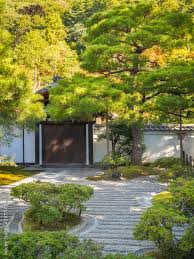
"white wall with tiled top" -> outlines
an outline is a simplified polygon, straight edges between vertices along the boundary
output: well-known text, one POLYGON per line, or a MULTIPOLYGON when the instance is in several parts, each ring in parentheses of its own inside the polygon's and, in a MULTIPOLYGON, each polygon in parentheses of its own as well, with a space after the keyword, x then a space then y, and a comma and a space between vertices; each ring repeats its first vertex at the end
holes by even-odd
MULTIPOLYGON (((180 151, 179 138, 176 132, 164 131, 145 131, 143 140, 145 148, 144 150, 143 157, 143 161, 146 162, 152 162, 159 158, 164 157, 171 157, 169 156, 179 157, 180 155, 180 151)), ((107 153, 106 146, 106 140, 102 140, 98 141, 98 137, 105 128, 101 127, 102 128, 98 127, 95 131, 95 126, 94 128, 94 162, 100 162, 106 154, 107 153)), ((190 156, 190 155, 194 158, 194 133, 193 131, 185 134, 183 144, 185 152, 190 156)))
MULTIPOLYGON (((177 133, 172 131, 155 131, 152 130, 144 132, 144 140, 145 148, 143 156, 143 162, 151 162, 159 158, 172 156, 179 157, 180 153, 179 139, 177 133)), ((0 146, 0 156, 9 156, 12 161, 19 163, 23 163, 23 143, 22 130, 18 130, 17 135, 10 144, 6 145, 0 146)), ((94 163, 97 163, 101 161, 107 153, 107 145, 106 140, 98 140, 99 136, 105 129, 105 127, 98 127, 94 125, 94 131, 93 133, 94 139, 93 143, 94 163)), ((35 163, 35 132, 30 132, 25 129, 25 146, 24 150, 25 154, 25 163, 35 163)), ((189 131, 184 134, 184 139, 183 144, 185 152, 194 159, 194 131, 189 131)), ((110 144, 110 152, 111 150, 111 142, 110 144)))

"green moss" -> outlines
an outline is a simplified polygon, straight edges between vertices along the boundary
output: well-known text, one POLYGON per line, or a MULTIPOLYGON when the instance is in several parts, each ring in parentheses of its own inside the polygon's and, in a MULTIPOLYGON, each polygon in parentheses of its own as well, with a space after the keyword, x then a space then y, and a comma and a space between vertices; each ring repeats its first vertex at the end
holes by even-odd
POLYGON ((5 166, 0 166, 0 185, 7 185, 16 182, 40 172, 41 171, 31 171, 25 170, 21 167, 5 166))
MULTIPOLYGON (((121 177, 125 179, 131 179, 142 176, 145 176, 157 174, 157 169, 151 167, 143 166, 134 166, 130 165, 132 166, 123 166, 118 168, 117 171, 121 173, 121 177)), ((91 176, 87 177, 87 179, 93 181, 108 180, 112 180, 112 176, 113 170, 109 169, 103 173, 101 173, 95 176, 91 176)))

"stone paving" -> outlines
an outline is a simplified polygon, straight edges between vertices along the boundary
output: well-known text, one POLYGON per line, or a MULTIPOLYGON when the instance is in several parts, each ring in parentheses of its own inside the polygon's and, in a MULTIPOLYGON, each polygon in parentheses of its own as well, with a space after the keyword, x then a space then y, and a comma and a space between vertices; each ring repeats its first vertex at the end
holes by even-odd
POLYGON ((82 226, 76 228, 71 231, 72 233, 77 235, 82 239, 90 238, 104 245, 104 252, 118 252, 123 253, 134 252, 138 254, 148 250, 153 249, 153 244, 146 241, 140 241, 134 240, 132 233, 134 227, 137 223, 143 211, 152 204, 150 203, 151 197, 165 189, 165 185, 159 184, 154 177, 145 177, 127 181, 103 181, 95 182, 86 180, 85 177, 90 175, 94 175, 101 171, 94 168, 82 168, 50 169, 48 168, 43 172, 6 187, 0 187, 0 227, 4 227, 4 213, 6 208, 8 213, 9 223, 9 228, 11 232, 22 232, 17 221, 20 221, 26 205, 11 200, 9 194, 11 188, 23 182, 30 182, 34 180, 38 180, 59 183, 72 183, 86 184, 92 186, 94 189, 94 194, 87 204, 86 217, 87 219, 82 226))

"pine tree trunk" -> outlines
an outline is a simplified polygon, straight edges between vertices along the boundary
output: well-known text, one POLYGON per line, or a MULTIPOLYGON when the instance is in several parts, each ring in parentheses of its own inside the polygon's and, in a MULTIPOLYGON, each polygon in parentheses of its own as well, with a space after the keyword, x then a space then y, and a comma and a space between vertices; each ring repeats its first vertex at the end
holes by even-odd
POLYGON ((116 153, 116 144, 113 140, 112 142, 112 154, 115 155, 116 153))
POLYGON ((142 142, 143 135, 141 127, 137 124, 133 124, 132 127, 132 136, 133 140, 132 146, 131 161, 133 165, 141 165, 142 163, 142 155, 143 151, 142 142))

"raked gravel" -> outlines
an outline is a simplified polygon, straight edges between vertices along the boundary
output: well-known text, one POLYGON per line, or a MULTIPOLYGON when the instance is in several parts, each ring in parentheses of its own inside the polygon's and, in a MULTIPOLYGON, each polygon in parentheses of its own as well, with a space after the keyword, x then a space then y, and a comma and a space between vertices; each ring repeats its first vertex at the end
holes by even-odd
POLYGON ((8 216, 8 227, 10 232, 21 232, 21 228, 18 224, 21 220, 22 214, 26 207, 26 205, 10 199, 10 189, 18 184, 28 182, 35 180, 47 181, 57 183, 73 183, 86 184, 92 186, 94 189, 94 194, 91 199, 87 202, 87 208, 85 216, 86 221, 80 226, 71 231, 81 239, 86 239, 90 238, 100 243, 104 246, 104 253, 115 252, 125 254, 129 252, 133 252, 140 254, 151 249, 154 247, 152 243, 147 241, 138 241, 133 238, 133 229, 138 222, 142 213, 144 212, 147 207, 151 206, 151 198, 156 194, 164 190, 166 186, 157 182, 154 176, 138 178, 127 181, 99 181, 97 182, 85 180, 85 176, 94 175, 100 172, 100 170, 95 168, 54 168, 56 169, 48 168, 43 171, 43 172, 8 186, 0 187, 0 228, 5 228, 5 212, 8 216))

